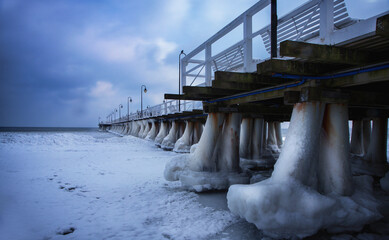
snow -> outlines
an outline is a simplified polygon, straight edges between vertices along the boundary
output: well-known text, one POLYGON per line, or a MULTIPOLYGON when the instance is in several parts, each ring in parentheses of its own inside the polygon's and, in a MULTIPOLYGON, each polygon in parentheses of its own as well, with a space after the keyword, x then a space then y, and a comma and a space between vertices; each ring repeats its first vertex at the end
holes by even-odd
POLYGON ((163 169, 168 160, 180 154, 163 151, 155 146, 152 142, 130 136, 120 137, 109 133, 93 131, 94 132, 0 132, 0 211, 0 239, 166 239, 207 239, 240 220, 226 209, 217 209, 203 206, 199 201, 199 195, 183 190, 178 182, 168 182, 163 179, 163 169))
POLYGON ((293 236, 301 238, 315 234, 319 229, 324 228, 331 232, 349 231, 353 230, 357 231, 361 230, 364 224, 377 220, 382 217, 377 212, 378 203, 371 196, 372 191, 371 186, 372 178, 367 176, 363 176, 354 178, 357 188, 356 192, 350 197, 345 197, 334 195, 322 195, 313 189, 291 179, 289 181, 280 183, 271 178, 251 185, 235 185, 231 186, 227 196, 228 202, 228 206, 232 212, 236 212, 248 221, 253 223, 266 234, 275 238, 285 238, 293 236), (239 201, 243 198, 246 201, 239 201))
POLYGON ((312 235, 325 228, 328 232, 359 231, 365 225, 382 218, 378 208, 380 204, 373 196, 372 186, 373 178, 368 176, 361 176, 352 178, 351 171, 348 161, 349 150, 348 145, 347 116, 347 106, 340 104, 324 104, 312 102, 296 104, 293 111, 287 138, 279 158, 274 166, 274 170, 270 178, 251 185, 234 185, 230 187, 227 196, 229 209, 254 224, 266 234, 275 238, 304 237, 312 235))

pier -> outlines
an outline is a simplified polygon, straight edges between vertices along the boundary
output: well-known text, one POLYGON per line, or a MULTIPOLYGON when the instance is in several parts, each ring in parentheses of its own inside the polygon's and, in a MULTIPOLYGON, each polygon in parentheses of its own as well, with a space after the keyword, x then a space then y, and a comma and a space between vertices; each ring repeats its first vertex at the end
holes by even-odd
POLYGON ((228 205, 231 211, 251 222, 271 236, 278 237, 298 236, 303 237, 311 235, 323 228, 333 232, 341 225, 340 229, 357 229, 380 218, 373 201, 367 200, 361 178, 357 176, 366 174, 378 178, 383 177, 388 170, 387 153, 387 134, 389 111, 389 100, 387 93, 389 86, 389 11, 365 20, 350 19, 344 0, 315 0, 309 1, 281 18, 277 18, 275 1, 261 0, 180 60, 180 78, 181 90, 179 94, 166 93, 164 102, 136 113, 98 123, 100 128, 121 135, 130 135, 149 140, 165 150, 184 153, 167 164, 164 177, 170 181, 180 181, 186 189, 199 192, 203 191, 228 189, 228 205), (212 55, 212 45, 238 27, 243 27, 242 40, 212 55), (271 24, 254 32, 252 20, 254 15, 264 10, 271 5, 271 24), (254 38, 261 38, 270 56, 266 59, 253 59, 253 42, 254 38), (284 221, 290 213, 295 211, 299 213, 300 227, 284 221), (268 179, 253 179, 254 173, 265 170, 272 172, 268 179), (312 213, 302 213, 306 199, 313 199, 312 213), (290 122, 287 135, 282 135, 281 122, 290 122), (337 211, 345 212, 347 216, 335 217, 337 211), (354 163, 361 167, 355 172, 351 170, 354 163), (275 202, 270 210, 265 209, 269 202, 275 202), (349 137, 349 121, 352 121, 352 133, 349 137), (286 229, 283 233, 277 233, 276 228, 286 229), (353 210, 345 201, 353 201, 353 210), (280 219, 273 218, 276 214, 283 215, 280 219), (288 203, 279 199, 290 199, 288 203))

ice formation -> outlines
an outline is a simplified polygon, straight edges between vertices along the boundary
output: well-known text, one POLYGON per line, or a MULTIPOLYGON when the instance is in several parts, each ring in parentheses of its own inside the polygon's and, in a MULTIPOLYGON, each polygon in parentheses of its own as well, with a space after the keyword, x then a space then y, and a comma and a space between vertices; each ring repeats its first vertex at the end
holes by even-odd
POLYGON ((155 144, 160 147, 163 140, 168 134, 169 132, 169 122, 167 121, 163 122, 161 122, 159 132, 155 139, 155 144))
POLYGON ((174 152, 183 153, 189 153, 192 145, 197 143, 198 142, 201 135, 202 126, 200 122, 188 121, 186 121, 186 126, 183 134, 182 135, 176 142, 173 149, 174 152))
POLYGON ((271 151, 275 153, 279 153, 282 145, 282 140, 281 127, 280 122, 276 122, 272 121, 273 122, 268 122, 268 131, 267 142, 267 146, 271 151))
POLYGON ((183 156, 180 163, 180 159, 174 159, 165 166, 165 176, 167 180, 175 180, 179 179, 184 187, 188 189, 200 192, 212 189, 225 189, 232 184, 241 183, 249 183, 249 177, 240 173, 239 160, 239 140, 241 119, 241 115, 236 113, 225 114, 221 113, 209 113, 203 133, 194 151, 188 156, 183 156))
POLYGON ((264 124, 264 120, 260 118, 244 118, 241 125, 240 146, 240 157, 250 159, 258 159, 262 156, 263 148, 263 144, 264 124))
POLYGON ((376 118, 374 119, 373 120, 373 125, 371 137, 369 147, 365 156, 365 160, 371 163, 371 164, 378 165, 387 166, 387 151, 386 153, 387 147, 387 118, 376 118))
POLYGON ((371 194, 372 188, 372 177, 364 176, 352 178, 349 164, 347 160, 349 147, 348 148, 347 106, 340 104, 326 104, 318 102, 296 103, 293 111, 287 137, 271 178, 251 185, 234 185, 229 188, 227 197, 230 210, 254 224, 266 234, 276 238, 309 236, 321 229, 326 229, 331 232, 335 232, 347 230, 360 230, 365 224, 378 220, 381 216, 377 210, 378 204, 371 194))
POLYGON ((146 137, 147 140, 154 140, 156 138, 158 131, 158 123, 154 121, 152 121, 151 124, 151 128, 146 137))
POLYGON ((161 143, 161 148, 165 150, 171 150, 174 148, 174 144, 175 144, 180 135, 180 123, 177 121, 173 121, 172 126, 168 134, 163 140, 161 143))

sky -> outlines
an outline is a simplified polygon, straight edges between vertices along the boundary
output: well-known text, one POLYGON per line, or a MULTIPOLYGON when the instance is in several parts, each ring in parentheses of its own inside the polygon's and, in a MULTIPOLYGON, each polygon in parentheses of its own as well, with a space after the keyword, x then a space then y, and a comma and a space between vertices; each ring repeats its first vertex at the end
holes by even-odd
MULTIPOLYGON (((120 111, 122 115, 127 114, 127 98, 131 97, 130 111, 140 110, 140 93, 142 84, 146 85, 148 91, 143 96, 145 107, 162 103, 164 93, 178 93, 178 58, 180 51, 190 52, 254 4, 257 0, 207 0, 54 0, 0 0, 0 126, 63 127, 96 127, 100 116, 102 120, 121 104, 125 107, 120 111)), ((345 0, 351 17, 364 19, 389 10, 389 0, 345 0)), ((306 1, 300 0, 278 0, 278 16, 280 17, 306 1)), ((271 19, 266 11, 265 18, 271 19)))

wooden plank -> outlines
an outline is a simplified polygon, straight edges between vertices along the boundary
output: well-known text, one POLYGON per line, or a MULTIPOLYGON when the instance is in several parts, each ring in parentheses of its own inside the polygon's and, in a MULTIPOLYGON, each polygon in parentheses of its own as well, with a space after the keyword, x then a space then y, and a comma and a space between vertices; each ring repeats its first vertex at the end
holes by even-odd
POLYGON ((183 88, 183 92, 188 96, 194 96, 192 97, 199 96, 204 96, 204 97, 208 96, 212 98, 213 97, 217 97, 230 95, 235 94, 241 92, 241 91, 234 89, 212 88, 214 87, 200 87, 194 86, 196 87, 190 86, 184 86, 183 88))
POLYGON ((257 64, 257 73, 264 75, 272 75, 275 73, 287 74, 296 75, 319 75, 325 73, 333 72, 334 70, 344 68, 345 66, 337 64, 327 64, 319 63, 305 62, 293 60, 270 59, 261 63, 257 64))
POLYGON ((301 42, 292 41, 288 40, 280 43, 280 55, 285 56, 294 57, 314 61, 328 63, 334 63, 347 64, 360 65, 372 63, 376 61, 374 57, 371 53, 364 51, 339 47, 323 45, 301 42))
POLYGON ((223 112, 250 113, 255 113, 259 114, 263 116, 270 115, 275 115, 288 116, 292 113, 293 107, 294 106, 265 106, 262 104, 244 104, 229 106, 225 106, 217 104, 206 104, 205 102, 204 107, 204 111, 209 113, 210 112, 223 112))
POLYGON ((376 28, 376 34, 381 36, 384 37, 389 38, 389 14, 378 18, 377 17, 376 28))
POLYGON ((197 100, 201 101, 204 100, 208 100, 212 98, 212 96, 197 95, 197 96, 192 95, 188 95, 184 94, 183 95, 173 94, 164 94, 164 98, 166 99, 183 100, 197 100))
POLYGON ((289 80, 266 76, 261 76, 256 73, 242 73, 232 72, 220 71, 216 71, 215 74, 215 81, 230 82, 246 84, 259 84, 263 85, 272 86, 280 84, 282 84, 289 81, 289 80))
POLYGON ((218 88, 229 89, 233 89, 241 91, 251 91, 253 90, 262 88, 268 86, 263 84, 258 84, 242 82, 223 81, 218 80, 214 80, 213 82, 212 80, 212 87, 218 88))

